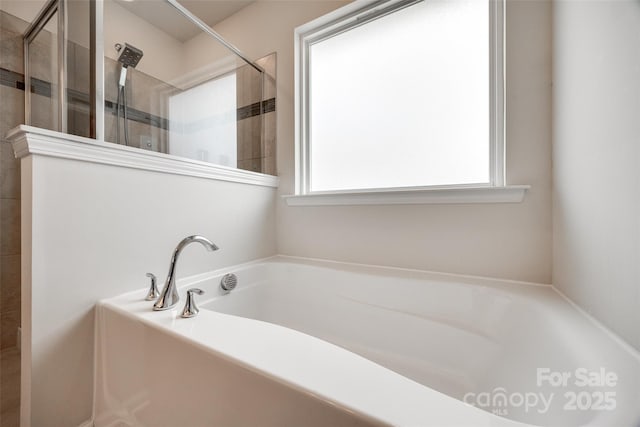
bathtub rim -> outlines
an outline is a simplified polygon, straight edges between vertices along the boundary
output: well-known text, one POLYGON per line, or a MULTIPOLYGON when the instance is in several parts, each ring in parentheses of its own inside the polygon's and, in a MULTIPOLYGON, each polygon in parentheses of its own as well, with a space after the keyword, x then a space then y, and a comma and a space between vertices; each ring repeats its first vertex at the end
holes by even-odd
MULTIPOLYGON (((640 363, 640 350, 634 347, 623 338, 584 309, 554 284, 541 283, 476 275, 453 273, 400 267, 369 264, 308 257, 277 254, 200 273, 181 278, 177 280, 178 291, 184 291, 188 287, 224 274, 248 268, 262 264, 277 263, 289 263, 326 268, 331 268, 354 273, 366 273, 366 269, 389 277, 398 277, 422 280, 437 280, 474 286, 479 286, 502 290, 516 290, 520 288, 534 288, 550 290, 573 308, 592 325, 602 332, 617 345, 621 347, 627 354, 640 363)), ((134 290, 106 300, 137 293, 147 288, 139 288, 134 290)), ((206 304, 210 298, 205 298, 201 303, 206 304)))
MULTIPOLYGON (((268 264, 277 263, 312 266, 356 273, 381 273, 385 276, 441 281, 504 290, 533 289, 549 290, 554 296, 577 311, 581 317, 586 317, 590 324, 601 331, 628 355, 632 356, 636 361, 640 361, 640 353, 582 309, 552 285, 468 275, 464 275, 394 267, 379 266, 291 256, 276 255, 230 266, 186 277, 178 281, 179 290, 184 293, 185 287, 220 276, 226 273, 268 264)), ((206 351, 261 375, 304 393, 314 395, 329 404, 340 407, 361 417, 380 423, 390 425, 415 425, 415 423, 396 422, 401 419, 406 421, 406 417, 400 416, 397 421, 395 417, 379 416, 352 406, 316 390, 307 388, 302 384, 283 377, 212 347, 179 331, 174 330, 164 321, 145 318, 122 307, 123 300, 133 296, 138 302, 146 289, 142 288, 118 296, 100 301, 99 306, 114 309, 119 313, 135 320, 141 321, 147 325, 166 332, 177 338, 191 342, 206 351)), ((459 404, 461 409, 467 406, 480 413, 472 419, 468 420, 467 424, 482 425, 524 426, 528 424, 497 416, 448 396, 389 370, 393 375, 397 375, 405 380, 427 389, 459 404)), ((388 369, 347 351, 353 355, 388 371, 388 369)), ((212 312, 216 316, 239 317, 229 314, 212 312)), ((319 339, 296 331, 298 333, 314 339, 319 339)), ((270 323, 271 327, 284 328, 270 323)), ((179 321, 191 321, 179 318, 179 321)))
MULTIPOLYGON (((102 300, 97 304, 96 317, 104 310, 109 310, 195 346, 200 349, 293 389, 321 400, 327 404, 340 408, 377 425, 402 426, 432 425, 451 426, 523 427, 529 424, 498 416, 432 389, 352 352, 318 338, 279 325, 203 309, 195 318, 181 319, 178 314, 182 301, 174 309, 160 312, 153 311, 149 302, 144 300, 145 289, 141 288, 118 296, 102 300), (294 335, 296 341, 313 341, 326 351, 321 355, 314 354, 314 359, 324 361, 335 357, 339 360, 346 361, 345 366, 358 362, 358 370, 363 365, 367 374, 374 373, 383 384, 388 384, 406 391, 411 391, 409 400, 401 399, 391 410, 388 403, 398 390, 382 386, 375 399, 355 397, 358 393, 340 396, 341 390, 328 390, 315 384, 307 379, 293 378, 290 372, 280 372, 265 367, 265 361, 256 362, 246 355, 258 353, 265 355, 259 351, 245 349, 243 354, 232 354, 228 351, 212 344, 207 338, 193 333, 193 329, 185 326, 198 322, 202 324, 216 320, 234 323, 249 323, 262 325, 262 332, 284 330, 287 335, 294 335)), ((197 283, 219 277, 228 272, 276 262, 299 264, 304 259, 284 256, 273 256, 187 277, 177 281, 180 292, 197 283)), ((352 382, 371 377, 360 372, 346 369, 346 375, 352 376, 352 382)), ((311 264, 332 268, 328 263, 312 259, 311 264)), ((303 370, 309 372, 318 372, 317 367, 311 364, 303 370)), ((326 372, 318 378, 336 373, 326 372)), ((100 336, 96 333, 96 348, 100 336)), ((98 388, 98 377, 93 385, 98 388)), ((445 273, 445 277, 457 277, 445 273)), ((425 272, 417 270, 410 274, 425 272)), ((305 360, 304 355, 296 359, 305 360)), ((96 321, 96 331, 100 325, 96 321)))
MULTIPOLYGON (((289 388, 322 401, 328 405, 336 407, 376 426, 419 426, 436 425, 444 427, 449 426, 502 427, 534 427, 531 425, 495 415, 418 383, 354 353, 314 337, 285 327, 265 322, 248 319, 248 321, 268 325, 269 328, 284 329, 299 336, 305 336, 326 346, 334 347, 342 354, 349 354, 349 358, 355 358, 370 365, 375 365, 377 370, 382 370, 404 383, 412 383, 414 387, 427 391, 433 401, 424 403, 435 409, 429 411, 432 415, 422 414, 409 414, 405 411, 392 411, 391 415, 380 410, 388 400, 382 399, 372 404, 366 405, 369 410, 347 399, 340 399, 325 390, 314 389, 304 385, 302 381, 295 381, 243 359, 211 346, 199 339, 172 328, 163 323, 150 320, 132 313, 118 304, 102 300, 98 305, 97 316, 102 316, 102 310, 110 310, 133 321, 140 322, 146 326, 165 333, 178 340, 184 342, 212 355, 289 388), (456 407, 445 411, 442 406, 456 407), (448 418, 455 417, 459 421, 453 421, 448 418), (460 420, 462 412, 464 420, 460 420), (439 411, 439 414, 432 414, 439 411)), ((212 316, 240 319, 240 317, 206 310, 212 316)), ((94 388, 100 387, 96 378, 94 388)), ((193 319, 179 319, 192 322, 193 319)), ((354 371, 347 371, 351 376, 354 371)), ((93 417, 95 418, 95 401, 93 417)))

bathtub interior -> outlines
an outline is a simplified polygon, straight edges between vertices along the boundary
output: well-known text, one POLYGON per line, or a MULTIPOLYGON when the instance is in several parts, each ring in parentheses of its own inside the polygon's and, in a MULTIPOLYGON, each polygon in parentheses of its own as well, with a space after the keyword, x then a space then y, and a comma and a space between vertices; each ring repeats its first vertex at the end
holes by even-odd
POLYGON ((575 426, 593 424, 600 425, 635 418, 637 411, 633 410, 640 402, 640 371, 637 361, 610 345, 596 345, 593 338, 607 341, 573 309, 549 287, 506 283, 437 275, 427 280, 382 270, 371 273, 350 268, 338 269, 284 262, 271 262, 236 272, 239 278, 238 287, 227 295, 222 292, 202 304, 200 308, 271 323, 312 335, 360 355, 419 383, 460 400, 465 400, 465 396, 501 390, 554 398, 546 411, 544 401, 538 401, 535 407, 511 406, 506 411, 499 403, 482 408, 514 420, 536 425, 575 426), (617 371, 619 378, 617 404, 620 411, 565 411, 566 398, 563 393, 584 391, 569 384, 561 389, 537 382, 537 368, 545 368, 561 372, 575 371, 578 366, 593 371, 602 368, 617 371))

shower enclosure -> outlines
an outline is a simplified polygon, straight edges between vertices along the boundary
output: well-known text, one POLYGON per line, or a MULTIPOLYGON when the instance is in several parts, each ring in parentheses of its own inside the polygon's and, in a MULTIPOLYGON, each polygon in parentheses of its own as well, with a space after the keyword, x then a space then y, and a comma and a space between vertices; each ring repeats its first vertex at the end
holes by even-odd
MULTIPOLYGON (((25 124, 219 165, 275 175, 275 54, 253 62, 210 27, 175 0, 143 1, 109 0, 50 0, 24 34, 25 72, 25 124)), ((235 10, 224 10, 218 21, 250 3, 239 1, 235 10)))

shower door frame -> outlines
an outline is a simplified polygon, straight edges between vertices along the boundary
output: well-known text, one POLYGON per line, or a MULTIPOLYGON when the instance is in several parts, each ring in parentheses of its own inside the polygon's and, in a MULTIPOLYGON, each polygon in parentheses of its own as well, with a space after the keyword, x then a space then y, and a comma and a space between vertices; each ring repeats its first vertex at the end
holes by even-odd
MULTIPOLYGON (((50 0, 42 9, 23 35, 25 90, 25 124, 30 125, 32 120, 31 113, 31 78, 29 62, 29 47, 31 43, 57 11, 57 85, 58 103, 57 107, 56 130, 63 133, 68 133, 67 70, 67 12, 67 0, 50 0)), ((105 131, 105 99, 104 66, 105 62, 104 51, 104 0, 88 0, 90 9, 89 27, 89 44, 90 58, 89 101, 90 119, 89 128, 90 138, 104 141, 105 131)), ((218 33, 175 0, 164 0, 179 13, 244 61, 264 76, 264 69, 251 60, 232 44, 227 41, 218 33)))
POLYGON ((30 44, 40 33, 49 22, 56 12, 58 13, 57 18, 57 90, 58 104, 57 108, 58 116, 55 121, 57 128, 56 130, 65 133, 67 132, 67 113, 64 107, 66 104, 66 50, 66 0, 51 0, 45 5, 36 18, 30 25, 25 32, 23 36, 23 44, 25 91, 25 124, 32 125, 31 104, 31 95, 32 91, 30 63, 29 58, 30 44))
MULTIPOLYGON (((57 75, 55 79, 57 83, 57 106, 56 131, 68 134, 67 63, 67 42, 68 38, 67 27, 67 0, 50 0, 41 10, 25 32, 23 38, 24 71, 25 89, 25 124, 32 125, 32 116, 31 112, 32 102, 31 68, 29 62, 30 43, 36 38, 57 12, 57 75)), ((103 26, 103 0, 89 0, 90 12, 89 32, 90 40, 90 57, 89 102, 90 118, 89 129, 90 137, 99 140, 103 139, 104 129, 104 99, 103 66, 104 62, 102 37, 96 37, 96 34, 100 34, 103 26)))
POLYGON ((104 0, 90 0, 90 97, 90 126, 91 138, 104 141, 105 123, 104 70, 104 0))

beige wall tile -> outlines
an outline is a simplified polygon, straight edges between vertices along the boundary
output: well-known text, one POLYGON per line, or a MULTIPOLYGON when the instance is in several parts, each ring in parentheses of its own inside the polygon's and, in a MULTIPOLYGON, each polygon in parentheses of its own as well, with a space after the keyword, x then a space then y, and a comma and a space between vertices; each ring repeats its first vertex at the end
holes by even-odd
POLYGON ((104 137, 106 142, 116 142, 116 116, 108 111, 105 115, 105 123, 104 121, 105 130, 104 128, 105 133, 104 137))
POLYGON ((240 108, 260 101, 262 93, 262 85, 259 71, 247 65, 241 67, 236 70, 237 100, 237 107, 240 108))
POLYGON ((24 91, 14 88, 0 85, 0 99, 2 100, 0 103, 0 140, 5 138, 7 132, 20 124, 24 124, 24 91))
MULTIPOLYGON (((1 404, 0 415, 0 425, 18 426, 19 400, 19 353, 6 353, 14 350, 17 342, 17 330, 20 320, 20 163, 15 157, 11 145, 3 140, 7 132, 17 126, 24 123, 24 91, 14 87, 0 86, 0 256, 0 331, 0 349, 11 349, 2 351, 0 363, 0 400, 1 404), (16 357, 8 358, 12 354, 16 357)), ((19 19, 0 11, 0 67, 19 73, 24 73, 22 35, 28 24, 19 19)))
POLYGON ((57 46, 50 32, 42 30, 29 45, 29 64, 31 76, 48 82, 52 82, 52 76, 54 76, 57 68, 53 62, 57 57, 57 46))
MULTIPOLYGON (((238 168, 266 173, 275 174, 276 116, 275 111, 261 115, 253 116, 237 121, 238 136, 237 145, 238 168), (265 157, 273 157, 267 162, 265 157), (266 172, 267 164, 271 172, 266 172)), ((258 101, 260 90, 260 75, 248 66, 242 66, 237 71, 238 108, 248 105, 258 101)), ((265 91, 263 99, 269 99, 274 98, 276 89, 275 80, 272 76, 276 71, 276 55, 272 54, 255 61, 263 67, 268 75, 265 76, 265 91)))
POLYGON ((68 114, 68 127, 67 132, 70 134, 87 137, 90 137, 90 118, 89 107, 85 104, 81 102, 73 103, 69 101, 68 114))
POLYGON ((14 347, 0 351, 0 425, 10 427, 17 427, 19 423, 20 379, 20 351, 14 347))
POLYGON ((276 146, 276 112, 274 111, 263 115, 264 127, 264 156, 266 157, 275 156, 276 146))
POLYGON ((16 311, 20 312, 21 272, 20 255, 6 255, 0 257, 0 311, 4 313, 6 311, 16 311))
POLYGON ((134 69, 135 70, 129 70, 127 83, 128 87, 127 93, 129 105, 133 108, 158 116, 163 116, 168 111, 168 97, 172 90, 172 86, 146 74, 134 69))
POLYGON ((17 329, 20 324, 21 303, 20 270, 20 255, 11 255, 7 256, 0 256, 0 321, 2 325, 0 332, 0 348, 4 349, 12 347, 17 344, 17 329))
POLYGON ((68 88, 79 91, 83 93, 89 94, 90 88, 90 56, 89 49, 71 42, 67 45, 68 53, 67 64, 68 82, 68 88))
POLYGON ((23 47, 22 34, 26 29, 28 24, 24 21, 0 10, 0 67, 19 73, 23 73, 24 68, 23 57, 23 47))
POLYGON ((270 76, 269 75, 265 75, 264 80, 264 94, 263 99, 266 100, 277 97, 276 96, 276 80, 270 76))
POLYGON ((117 93, 118 83, 120 72, 120 67, 117 62, 108 58, 105 58, 104 75, 104 87, 105 99, 115 103, 117 98, 117 93))
POLYGON ((0 255, 16 255, 20 254, 20 200, 12 199, 0 199, 0 226, 1 230, 0 237, 0 255))
POLYGON ((57 130, 57 102, 55 97, 48 97, 36 94, 31 94, 31 125, 34 126, 47 129, 57 130))
POLYGON ((262 173, 263 173, 276 176, 277 174, 276 164, 276 160, 275 156, 269 156, 271 157, 267 157, 263 158, 263 168, 262 173))
POLYGON ((19 160, 15 158, 12 146, 7 142, 0 142, 0 198, 20 199, 20 165, 19 160))
POLYGON ((0 321, 2 324, 2 329, 0 332, 0 349, 5 349, 15 347, 17 344, 17 329, 20 323, 20 310, 8 310, 0 312, 0 321))
POLYGON ((239 161, 238 162, 238 168, 240 169, 257 172, 261 172, 262 166, 262 164, 261 159, 257 158, 259 159, 250 159, 239 161))
POLYGON ((246 160, 261 157, 261 149, 260 145, 261 141, 261 117, 258 115, 241 120, 237 122, 237 152, 238 160, 246 160))
POLYGON ((237 122, 237 154, 238 168, 240 168, 240 162, 250 158, 250 153, 247 152, 247 147, 250 146, 250 129, 245 119, 237 122))
POLYGON ((137 122, 129 119, 129 146, 140 148, 140 143, 141 137, 154 137, 153 132, 154 127, 146 124, 137 122))
POLYGON ((258 115, 248 119, 250 128, 250 139, 251 149, 250 158, 258 158, 262 157, 262 136, 263 134, 262 129, 262 125, 263 115, 258 115))

